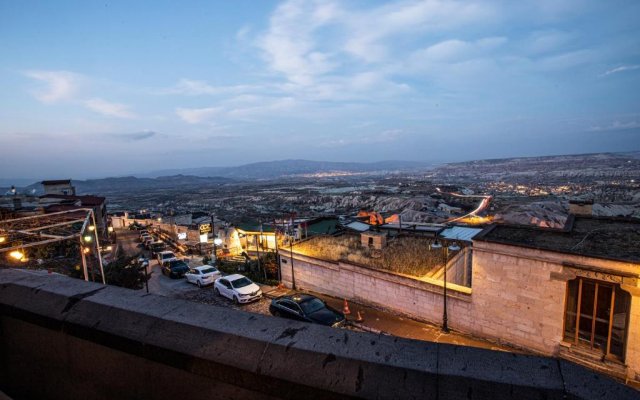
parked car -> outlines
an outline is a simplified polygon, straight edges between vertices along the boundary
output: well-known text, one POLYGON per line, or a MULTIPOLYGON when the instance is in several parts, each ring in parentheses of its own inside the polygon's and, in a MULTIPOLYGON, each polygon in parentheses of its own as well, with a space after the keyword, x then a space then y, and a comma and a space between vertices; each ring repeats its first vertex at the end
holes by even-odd
POLYGON ((166 250, 166 246, 164 242, 160 241, 155 241, 150 244, 150 249, 152 253, 152 256, 157 256, 161 252, 166 250))
POLYGON ((168 276, 171 278, 182 278, 189 270, 189 266, 184 261, 180 260, 175 260, 171 261, 167 261, 162 264, 162 270, 163 274, 168 276))
POLYGON ((191 268, 185 275, 187 282, 195 284, 199 287, 205 286, 206 285, 213 284, 215 280, 221 277, 220 271, 216 268, 208 265, 200 266, 199 267, 191 268))
POLYGON ((158 263, 162 265, 166 262, 175 261, 179 260, 178 259, 175 254, 172 251, 166 250, 157 254, 158 263))
POLYGON ((141 267, 148 267, 149 263, 149 261, 146 257, 142 256, 141 255, 138 259, 138 262, 141 267))
POLYGON ((248 278, 240 274, 234 274, 217 279, 214 283, 214 290, 215 294, 223 296, 233 300, 235 304, 246 303, 253 301, 258 300, 262 297, 262 292, 259 286, 254 283, 248 278))
POLYGON ((296 294, 294 295, 286 295, 273 299, 270 305, 269 310, 272 315, 329 326, 336 327, 345 325, 345 318, 343 314, 327 305, 324 301, 314 296, 306 294, 296 294))

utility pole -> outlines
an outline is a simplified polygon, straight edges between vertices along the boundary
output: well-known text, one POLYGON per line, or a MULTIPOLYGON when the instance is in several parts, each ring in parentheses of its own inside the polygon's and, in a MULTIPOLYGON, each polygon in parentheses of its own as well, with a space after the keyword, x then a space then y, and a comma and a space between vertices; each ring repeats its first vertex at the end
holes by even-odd
POLYGON ((211 251, 211 259, 213 263, 214 268, 218 263, 218 258, 216 252, 216 231, 215 226, 213 220, 213 214, 211 214, 211 233, 213 236, 213 248, 211 251))

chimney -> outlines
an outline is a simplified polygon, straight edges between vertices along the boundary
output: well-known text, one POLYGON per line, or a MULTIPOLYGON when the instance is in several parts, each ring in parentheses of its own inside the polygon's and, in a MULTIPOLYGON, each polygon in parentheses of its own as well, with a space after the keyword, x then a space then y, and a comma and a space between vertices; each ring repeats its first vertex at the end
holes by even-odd
POLYGON ((361 233, 361 246, 376 250, 380 250, 386 246, 386 233, 366 231, 361 233))
POLYGON ((569 213, 574 215, 585 216, 592 216, 593 214, 592 207, 593 209, 593 200, 569 200, 569 213))

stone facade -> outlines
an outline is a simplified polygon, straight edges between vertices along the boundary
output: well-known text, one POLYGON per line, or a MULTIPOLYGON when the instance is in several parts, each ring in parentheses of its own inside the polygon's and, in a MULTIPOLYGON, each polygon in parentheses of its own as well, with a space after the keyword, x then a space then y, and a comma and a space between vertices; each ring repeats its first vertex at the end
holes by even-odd
MULTIPOLYGON (((449 283, 448 310, 449 326, 459 331, 548 355, 557 355, 563 346, 563 328, 567 282, 577 276, 594 278, 589 269, 625 274, 637 274, 639 269, 636 264, 566 254, 482 241, 476 241, 473 246, 472 289, 449 283)), ((439 324, 442 319, 442 281, 428 278, 416 279, 411 277, 340 262, 329 262, 294 253, 295 280, 297 288, 323 293, 385 308, 416 319, 439 324)), ((632 295, 625 360, 628 376, 636 380, 640 378, 640 290, 637 279, 625 278, 621 288, 632 295)), ((282 278, 285 285, 292 286, 290 253, 281 254, 282 278)))

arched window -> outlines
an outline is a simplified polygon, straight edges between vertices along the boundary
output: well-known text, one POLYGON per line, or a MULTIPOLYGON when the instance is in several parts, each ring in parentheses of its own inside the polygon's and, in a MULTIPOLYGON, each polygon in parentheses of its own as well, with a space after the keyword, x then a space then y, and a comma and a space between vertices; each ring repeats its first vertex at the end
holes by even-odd
POLYGON ((623 361, 626 344, 627 328, 629 318, 630 300, 630 295, 621 289, 619 285, 608 282, 598 281, 579 277, 567 283, 566 308, 564 326, 564 340, 574 345, 591 349, 623 361))

